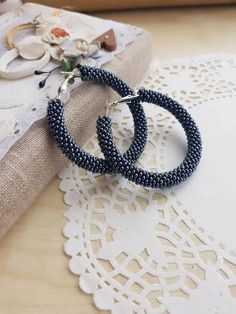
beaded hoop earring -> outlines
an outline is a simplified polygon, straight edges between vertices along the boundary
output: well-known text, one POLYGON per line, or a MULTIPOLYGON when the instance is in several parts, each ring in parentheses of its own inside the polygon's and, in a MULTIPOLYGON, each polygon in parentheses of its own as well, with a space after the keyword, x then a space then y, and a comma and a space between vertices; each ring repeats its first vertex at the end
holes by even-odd
POLYGON ((187 179, 195 170, 201 158, 202 144, 199 130, 191 116, 181 105, 169 97, 158 92, 147 90, 139 90, 139 91, 135 99, 141 102, 146 102, 155 104, 165 109, 175 116, 182 126, 186 134, 188 145, 188 150, 185 158, 181 164, 178 167, 171 171, 160 173, 154 173, 138 168, 133 165, 123 156, 115 145, 113 139, 111 124, 111 119, 106 116, 97 118, 97 133, 100 146, 105 158, 118 170, 116 171, 129 180, 137 184, 145 187, 158 188, 164 188, 176 185, 187 179))
POLYGON ((135 97, 125 97, 125 96, 134 94, 133 90, 128 87, 124 82, 113 74, 102 69, 85 66, 79 66, 74 69, 60 87, 56 98, 49 101, 48 105, 47 114, 49 129, 55 140, 60 150, 73 162, 78 166, 94 173, 106 174, 111 173, 116 171, 111 163, 104 159, 93 156, 86 152, 78 145, 77 145, 67 129, 64 117, 63 103, 61 99, 61 96, 66 90, 68 82, 76 77, 80 77, 84 81, 93 81, 97 83, 104 84, 112 88, 122 97, 126 100, 133 118, 135 131, 132 143, 127 151, 123 156, 127 160, 132 164, 139 158, 144 149, 147 138, 147 126, 145 114, 141 104, 137 101, 135 97))

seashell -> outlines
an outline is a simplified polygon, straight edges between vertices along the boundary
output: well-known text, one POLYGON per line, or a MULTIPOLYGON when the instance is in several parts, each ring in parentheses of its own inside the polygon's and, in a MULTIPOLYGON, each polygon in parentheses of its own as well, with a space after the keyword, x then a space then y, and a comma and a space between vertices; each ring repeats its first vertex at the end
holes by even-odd
POLYGON ((51 31, 44 33, 41 37, 42 40, 47 43, 54 45, 59 45, 66 39, 63 37, 58 37, 54 35, 51 31))
POLYGON ((41 58, 44 55, 48 48, 48 45, 40 40, 41 39, 35 36, 29 36, 18 42, 15 45, 19 52, 19 55, 23 58, 27 60, 33 60, 41 58))
POLYGON ((59 16, 55 16, 43 14, 39 16, 38 16, 35 21, 36 25, 36 33, 35 31, 36 36, 38 36, 42 37, 47 35, 48 37, 48 33, 50 33, 52 29, 58 28, 62 29, 66 32, 68 33, 68 32, 65 27, 64 23, 61 17, 59 16))
POLYGON ((51 57, 55 60, 60 61, 62 57, 63 53, 60 48, 56 45, 51 45, 49 46, 49 50, 51 57))

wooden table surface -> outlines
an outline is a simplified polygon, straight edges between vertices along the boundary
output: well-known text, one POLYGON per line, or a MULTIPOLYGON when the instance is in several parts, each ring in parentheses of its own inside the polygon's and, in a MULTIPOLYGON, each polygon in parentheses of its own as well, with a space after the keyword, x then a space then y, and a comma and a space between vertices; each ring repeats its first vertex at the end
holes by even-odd
MULTIPOLYGON (((0 240, 0 314, 46 314, 109 313, 105 311, 99 311, 93 306, 92 296, 84 294, 78 287, 78 279, 67 268, 69 258, 63 253, 63 246, 65 239, 62 235, 61 230, 66 221, 62 216, 67 207, 63 202, 63 195, 57 188, 59 180, 55 178, 37 199, 25 215, 21 218, 4 238, 0 240)), ((153 57, 163 59, 177 57, 186 57, 209 53, 236 53, 236 6, 220 6, 216 7, 181 8, 165 9, 158 9, 135 11, 100 13, 96 16, 113 19, 121 22, 135 24, 145 28, 151 32, 153 40, 153 57)))

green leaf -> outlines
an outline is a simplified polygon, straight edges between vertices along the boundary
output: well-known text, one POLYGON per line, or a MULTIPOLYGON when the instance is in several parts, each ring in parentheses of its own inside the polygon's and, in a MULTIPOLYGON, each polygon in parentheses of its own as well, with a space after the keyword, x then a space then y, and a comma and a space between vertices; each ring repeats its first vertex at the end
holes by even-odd
POLYGON ((61 63, 61 65, 62 71, 67 72, 71 72, 73 68, 73 63, 74 63, 72 59, 62 59, 60 63, 61 63))

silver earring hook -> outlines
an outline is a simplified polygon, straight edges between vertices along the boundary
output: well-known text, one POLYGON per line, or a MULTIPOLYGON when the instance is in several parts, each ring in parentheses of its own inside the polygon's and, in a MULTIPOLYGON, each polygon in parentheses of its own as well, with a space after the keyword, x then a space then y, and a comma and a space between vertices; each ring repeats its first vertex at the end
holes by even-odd
POLYGON ((57 96, 58 99, 61 99, 62 94, 65 94, 67 90, 69 82, 70 81, 76 78, 80 78, 83 76, 77 67, 70 72, 61 71, 61 73, 67 75, 67 76, 61 85, 59 86, 57 96))
POLYGON ((131 101, 139 98, 140 96, 137 94, 133 95, 128 95, 121 98, 117 100, 110 103, 107 103, 105 108, 106 110, 106 115, 109 116, 109 112, 111 108, 112 107, 113 107, 119 104, 124 103, 131 103, 131 101))

